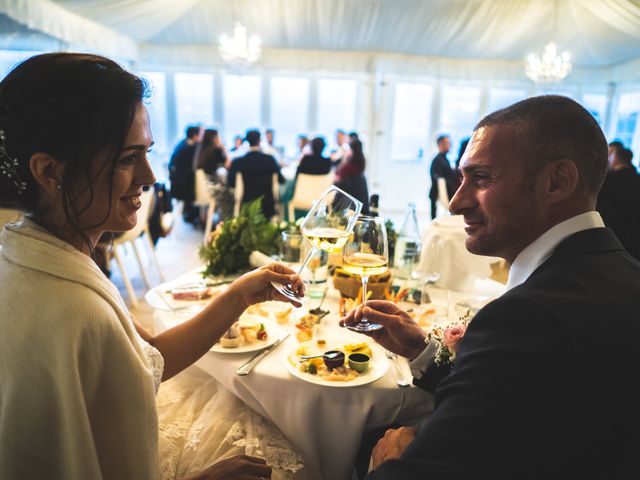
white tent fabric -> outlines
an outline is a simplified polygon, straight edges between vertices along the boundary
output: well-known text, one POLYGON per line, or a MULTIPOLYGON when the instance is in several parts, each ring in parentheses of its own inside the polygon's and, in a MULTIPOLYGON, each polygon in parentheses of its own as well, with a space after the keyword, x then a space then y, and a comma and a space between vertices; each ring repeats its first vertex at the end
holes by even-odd
MULTIPOLYGON (((137 57, 137 44, 133 39, 124 34, 119 33, 98 23, 71 12, 51 0, 1 0, 0 5, 0 11, 29 29, 39 31, 50 36, 57 38, 66 44, 69 49, 79 48, 95 50, 117 58, 132 59, 137 57)), ((29 48, 29 45, 25 45, 21 48, 29 48)))
POLYGON ((640 57, 640 2, 635 0, 338 0, 187 0, 176 2, 171 0, 54 0, 57 4, 87 18, 129 35, 139 42, 157 45, 215 45, 221 33, 230 32, 235 21, 241 21, 249 31, 259 34, 267 48, 282 49, 331 50, 371 52, 392 52, 412 55, 501 60, 522 60, 529 52, 539 52, 549 40, 555 40, 561 49, 571 51, 575 65, 587 67, 610 66, 640 57))

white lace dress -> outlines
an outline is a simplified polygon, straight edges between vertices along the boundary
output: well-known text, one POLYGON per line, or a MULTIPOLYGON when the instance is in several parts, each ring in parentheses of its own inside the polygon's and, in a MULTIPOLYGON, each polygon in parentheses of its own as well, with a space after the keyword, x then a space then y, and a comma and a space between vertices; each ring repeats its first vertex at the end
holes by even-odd
POLYGON ((157 390, 157 405, 159 425, 159 455, 162 480, 178 479, 190 473, 198 472, 223 459, 240 454, 245 454, 264 458, 273 470, 272 479, 304 479, 303 460, 274 425, 253 411, 210 376, 196 367, 191 367, 160 385, 165 362, 157 349, 140 339, 144 352, 153 371, 157 390))

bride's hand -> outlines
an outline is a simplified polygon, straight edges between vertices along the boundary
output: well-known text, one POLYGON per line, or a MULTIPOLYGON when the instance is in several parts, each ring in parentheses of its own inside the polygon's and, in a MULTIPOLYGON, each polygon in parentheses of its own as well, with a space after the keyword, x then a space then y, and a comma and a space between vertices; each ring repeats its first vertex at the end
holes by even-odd
POLYGON ((270 282, 285 284, 289 284, 293 290, 300 297, 304 295, 304 283, 300 277, 291 269, 281 264, 274 263, 244 274, 233 282, 229 287, 228 292, 241 298, 246 307, 253 304, 271 300, 275 300, 292 303, 295 306, 301 306, 301 303, 292 300, 286 297, 273 288, 270 282))
POLYGON ((255 480, 260 478, 267 479, 271 478, 271 469, 263 459, 258 458, 245 455, 239 455, 220 461, 203 471, 197 474, 182 478, 182 480, 255 480))

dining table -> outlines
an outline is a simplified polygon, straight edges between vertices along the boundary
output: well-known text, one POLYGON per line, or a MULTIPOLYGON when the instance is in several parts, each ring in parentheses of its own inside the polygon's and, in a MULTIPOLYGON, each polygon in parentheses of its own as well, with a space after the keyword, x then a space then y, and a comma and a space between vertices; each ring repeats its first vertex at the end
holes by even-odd
MULTIPOLYGON (((293 310, 285 323, 277 323, 273 317, 266 319, 273 334, 284 339, 267 354, 248 375, 239 376, 235 371, 253 357, 256 352, 237 353, 214 347, 196 362, 196 366, 210 375, 252 409, 275 424, 290 442, 305 458, 304 478, 312 480, 318 479, 349 480, 363 436, 366 432, 393 424, 416 424, 426 419, 434 407, 434 396, 412 385, 399 387, 404 377, 411 380, 409 365, 404 358, 388 359, 384 349, 367 337, 338 326, 340 293, 331 287, 329 278, 322 309, 329 312, 315 328, 313 342, 322 339, 329 343, 354 344, 366 341, 373 350, 372 362, 376 365, 370 379, 362 384, 345 382, 330 382, 314 380, 311 375, 301 375, 291 371, 291 359, 300 345, 295 325, 308 310, 318 306, 319 299, 308 299, 300 309, 293 310)), ((191 317, 195 310, 191 308, 178 309, 165 302, 157 302, 164 285, 148 291, 147 300, 155 306, 154 319, 155 332, 160 332, 178 325, 191 317)), ((488 280, 479 281, 479 290, 497 296, 501 290, 488 280)), ((175 286, 192 282, 200 273, 191 272, 169 283, 175 286)))

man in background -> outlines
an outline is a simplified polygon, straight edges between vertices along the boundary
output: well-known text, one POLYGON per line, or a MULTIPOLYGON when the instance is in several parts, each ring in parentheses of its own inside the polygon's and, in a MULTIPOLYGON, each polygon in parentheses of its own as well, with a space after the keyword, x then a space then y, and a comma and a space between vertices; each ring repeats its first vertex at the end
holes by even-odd
POLYGON ((171 183, 171 193, 174 199, 183 200, 183 219, 188 222, 193 223, 198 220, 198 210, 192 206, 195 198, 195 184, 194 161, 195 153, 200 130, 199 126, 189 126, 186 130, 186 137, 178 143, 171 156, 169 164, 169 175, 171 183))
POLYGON ((261 134, 256 130, 248 130, 245 140, 249 145, 249 151, 243 156, 233 160, 228 176, 228 186, 236 188, 236 177, 238 173, 242 174, 243 186, 243 204, 262 196, 262 209, 267 219, 275 215, 275 202, 273 194, 273 175, 277 174, 279 183, 284 183, 285 179, 281 174, 279 165, 273 156, 263 153, 260 146, 261 134))
POLYGON ((450 138, 446 135, 440 135, 437 139, 438 154, 434 158, 431 163, 430 168, 431 186, 429 196, 431 203, 431 218, 435 219, 437 210, 438 188, 438 178, 444 178, 446 183, 448 198, 451 198, 455 192, 456 184, 456 175, 449 162, 447 155, 451 146, 450 138))
POLYGON ((273 128, 268 128, 265 132, 265 141, 263 141, 261 146, 262 150, 265 154, 270 155, 275 158, 278 165, 282 166, 283 155, 284 153, 284 148, 280 146, 276 146, 274 142, 275 132, 273 128))
POLYGON ((331 162, 334 167, 338 167, 341 163, 346 153, 349 149, 348 140, 344 130, 338 129, 336 132, 336 141, 337 147, 335 151, 330 155, 331 162))
POLYGON ((601 215, 606 226, 612 229, 626 250, 637 259, 640 259, 640 176, 632 163, 633 155, 632 151, 612 142, 609 149, 609 169, 598 197, 597 210, 601 215))

